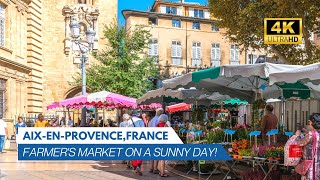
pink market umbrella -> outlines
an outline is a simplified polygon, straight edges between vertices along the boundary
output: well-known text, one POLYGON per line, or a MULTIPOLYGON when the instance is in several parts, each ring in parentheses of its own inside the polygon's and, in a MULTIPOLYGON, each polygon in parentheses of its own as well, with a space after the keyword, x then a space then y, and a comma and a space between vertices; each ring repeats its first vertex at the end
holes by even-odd
POLYGON ((54 109, 58 107, 59 107, 59 102, 54 102, 56 103, 53 103, 47 106, 47 110, 54 109))
POLYGON ((82 95, 74 97, 67 99, 63 100, 59 102, 59 105, 64 107, 75 106, 85 105, 87 101, 87 96, 89 95, 82 95))
POLYGON ((134 98, 132 98, 118 94, 110 92, 104 91, 99 92, 93 93, 87 96, 87 104, 90 105, 101 107, 101 106, 104 107, 123 108, 136 108, 137 106, 136 99, 134 98))
POLYGON ((161 104, 157 103, 153 103, 149 105, 140 105, 139 107, 144 110, 145 109, 155 109, 160 108, 163 106, 161 104))

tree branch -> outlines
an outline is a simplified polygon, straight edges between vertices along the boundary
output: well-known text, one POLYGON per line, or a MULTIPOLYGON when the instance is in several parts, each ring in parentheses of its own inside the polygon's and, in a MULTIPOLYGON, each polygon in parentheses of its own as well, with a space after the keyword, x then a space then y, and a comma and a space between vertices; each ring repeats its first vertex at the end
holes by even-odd
POLYGON ((270 46, 272 50, 280 59, 284 61, 284 63, 289 64, 290 64, 290 63, 286 56, 284 56, 286 55, 282 53, 275 45, 272 45, 270 46))

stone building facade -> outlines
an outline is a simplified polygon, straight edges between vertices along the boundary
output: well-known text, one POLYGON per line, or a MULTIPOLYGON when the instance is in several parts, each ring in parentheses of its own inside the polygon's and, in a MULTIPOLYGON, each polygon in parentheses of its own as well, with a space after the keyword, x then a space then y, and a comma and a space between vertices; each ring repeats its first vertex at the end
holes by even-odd
POLYGON ((149 50, 148 54, 157 58, 162 73, 166 78, 179 75, 202 68, 213 67, 228 64, 245 64, 249 63, 253 64, 260 55, 266 55, 265 51, 254 51, 240 52, 237 44, 230 43, 224 35, 225 29, 220 28, 216 25, 217 19, 211 16, 208 7, 200 4, 181 1, 159 0, 155 0, 153 5, 148 11, 124 10, 122 13, 125 18, 127 29, 139 25, 145 25, 150 31, 152 35, 149 44, 149 50))
MULTIPOLYGON (((5 119, 12 120, 18 115, 33 114, 46 112, 46 106, 53 102, 62 100, 67 97, 71 97, 81 92, 81 87, 72 87, 70 83, 75 75, 80 72, 79 65, 79 54, 76 47, 74 47, 70 37, 70 30, 69 25, 71 17, 76 17, 80 22, 82 33, 89 27, 93 27, 96 32, 94 47, 95 50, 103 49, 106 42, 103 38, 103 26, 112 22, 117 19, 117 12, 118 0, 0 0, 0 108, 0 116, 5 119)), ((89 65, 93 60, 89 55, 89 65)))

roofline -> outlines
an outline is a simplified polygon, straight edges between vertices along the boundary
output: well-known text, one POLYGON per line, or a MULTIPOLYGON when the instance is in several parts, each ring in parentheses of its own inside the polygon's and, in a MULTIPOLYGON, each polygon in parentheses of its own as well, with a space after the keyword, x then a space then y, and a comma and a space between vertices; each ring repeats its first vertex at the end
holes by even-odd
POLYGON ((216 19, 207 19, 191 17, 183 16, 168 14, 161 13, 155 12, 149 12, 136 10, 124 9, 123 11, 122 9, 122 14, 126 21, 128 15, 136 14, 137 15, 145 16, 147 17, 151 15, 155 15, 159 17, 170 18, 178 18, 182 20, 193 21, 208 22, 213 22, 218 20, 216 19))
POLYGON ((152 9, 154 9, 156 4, 159 3, 169 5, 178 5, 192 7, 206 8, 210 8, 208 6, 202 5, 193 4, 185 3, 173 2, 169 2, 158 0, 154 0, 154 2, 152 6, 152 9))

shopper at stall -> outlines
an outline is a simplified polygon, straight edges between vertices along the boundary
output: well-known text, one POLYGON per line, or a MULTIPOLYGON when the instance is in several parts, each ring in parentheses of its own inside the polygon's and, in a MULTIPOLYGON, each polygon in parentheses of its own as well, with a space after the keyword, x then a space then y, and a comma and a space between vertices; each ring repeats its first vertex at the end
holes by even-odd
POLYGON ((35 123, 34 127, 48 127, 48 121, 47 121, 44 119, 44 115, 43 114, 39 114, 38 117, 38 119, 35 123))
MULTIPOLYGON (((122 118, 122 122, 120 123, 119 127, 125 128, 128 127, 128 120, 130 120, 130 118, 131 118, 129 114, 123 114, 122 118)), ((130 161, 125 161, 125 159, 122 163, 127 165, 127 168, 130 169, 131 169, 131 165, 130 161)))
MULTIPOLYGON (((148 128, 149 127, 156 127, 156 126, 158 123, 158 119, 161 114, 163 114, 164 110, 162 108, 158 108, 157 110, 156 108, 156 115, 150 120, 148 128)), ((150 170, 149 172, 156 174, 160 173, 159 172, 158 167, 158 161, 154 160, 152 161, 150 161, 150 170)))
MULTIPOLYGON (((277 116, 273 114, 273 106, 271 105, 267 105, 265 108, 266 113, 265 114, 262 118, 261 130, 264 142, 265 143, 267 143, 268 139, 267 132, 273 129, 277 129, 278 120, 277 116)), ((272 139, 275 137, 269 137, 272 139)))
POLYGON ((72 119, 73 118, 69 117, 67 125, 69 127, 73 127, 73 123, 74 124, 72 119))
MULTIPOLYGON (((160 114, 158 121, 160 122, 157 125, 157 127, 167 127, 168 116, 164 114, 162 114, 161 116, 160 114)), ((158 163, 158 168, 160 172, 161 173, 159 173, 161 177, 165 177, 169 176, 165 173, 165 160, 160 160, 158 163)))
MULTIPOLYGON (((128 119, 128 127, 145 127, 143 120, 139 118, 140 114, 138 111, 135 110, 132 112, 132 116, 131 117, 129 121, 128 119)), ((132 160, 133 172, 139 174, 141 177, 142 175, 141 169, 142 161, 140 160, 132 160)))
MULTIPOLYGON (((303 160, 313 160, 309 168, 307 166, 306 168, 309 169, 306 174, 306 175, 301 178, 303 180, 320 180, 320 114, 314 114, 309 117, 308 124, 309 122, 308 127, 307 127, 309 131, 304 130, 304 137, 300 139, 298 137, 297 142, 301 145, 299 146, 303 146, 303 160)), ((296 135, 299 136, 301 135, 301 131, 297 129, 296 135)))
POLYGON ((1 155, 4 145, 5 141, 5 137, 8 137, 8 131, 6 122, 2 119, 0 119, 0 153, 1 155))

